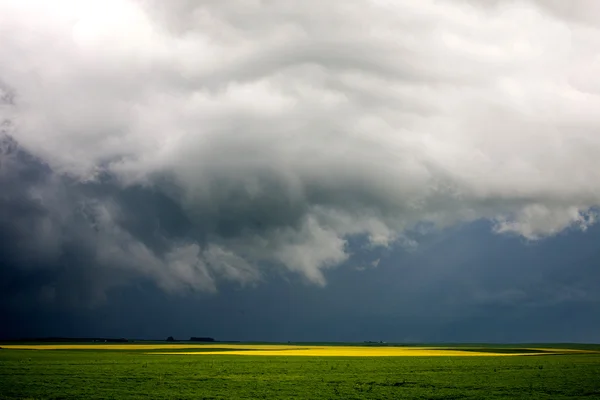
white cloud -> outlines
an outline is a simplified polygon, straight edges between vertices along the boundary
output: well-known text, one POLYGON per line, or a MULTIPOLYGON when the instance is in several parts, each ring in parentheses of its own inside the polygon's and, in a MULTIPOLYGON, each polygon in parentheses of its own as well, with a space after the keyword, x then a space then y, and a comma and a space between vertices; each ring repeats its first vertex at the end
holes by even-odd
MULTIPOLYGON (((577 1, 567 10, 562 2, 495 2, 384 1, 314 2, 206 1, 58 1, 54 2, 14 0, 0 3, 0 81, 15 92, 14 103, 1 106, 2 118, 12 121, 11 132, 23 147, 49 164, 56 172, 87 181, 100 169, 115 173, 122 185, 157 185, 156 177, 169 177, 181 191, 177 200, 193 222, 207 230, 206 214, 216 229, 227 221, 236 225, 233 234, 212 233, 208 242, 177 247, 160 261, 161 286, 170 287, 184 281, 197 288, 211 289, 218 278, 258 281, 257 263, 277 263, 324 284, 323 269, 347 260, 346 237, 366 233, 375 244, 388 245, 423 220, 443 226, 484 217, 497 221, 496 230, 538 239, 574 225, 584 228, 595 221, 588 210, 600 204, 599 81, 595 73, 600 59, 600 31, 593 24, 600 11, 594 1, 577 1), (261 231, 250 227, 246 216, 258 213, 269 220, 261 231)), ((139 242, 127 251, 127 256, 155 263, 139 242)))

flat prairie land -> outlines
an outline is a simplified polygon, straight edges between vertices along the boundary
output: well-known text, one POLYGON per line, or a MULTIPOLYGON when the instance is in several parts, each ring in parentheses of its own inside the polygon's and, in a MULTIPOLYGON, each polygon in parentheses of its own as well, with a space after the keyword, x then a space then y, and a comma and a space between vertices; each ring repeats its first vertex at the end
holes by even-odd
POLYGON ((600 346, 528 345, 395 346, 270 344, 192 344, 184 343, 102 344, 0 344, 0 399, 262 399, 390 399, 401 398, 434 399, 536 399, 600 398, 600 346))

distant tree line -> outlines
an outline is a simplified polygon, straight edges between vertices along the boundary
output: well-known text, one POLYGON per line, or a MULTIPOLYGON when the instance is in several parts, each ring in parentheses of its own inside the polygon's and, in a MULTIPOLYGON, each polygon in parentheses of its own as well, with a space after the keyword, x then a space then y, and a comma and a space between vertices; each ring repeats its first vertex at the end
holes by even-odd
POLYGON ((44 338, 24 338, 3 340, 1 341, 20 342, 58 342, 62 343, 66 342, 70 343, 85 342, 105 342, 114 343, 114 342, 121 343, 130 341, 124 338, 80 338, 58 337, 46 337, 44 338))
MULTIPOLYGON (((64 343, 83 343, 87 342, 116 343, 122 343, 133 342, 136 340, 129 340, 125 338, 103 338, 99 337, 85 338, 56 337, 46 337, 44 338, 30 338, 8 339, 1 339, 5 342, 41 342, 64 343)), ((213 337, 190 337, 189 341, 196 342, 217 342, 213 337)), ((168 342, 174 342, 178 341, 173 336, 169 336, 166 340, 168 342)))
POLYGON ((210 337, 192 337, 191 336, 190 341, 199 342, 215 342, 215 339, 210 337))
MULTIPOLYGON (((209 337, 190 337, 189 341, 198 342, 215 342, 217 341, 213 338, 209 337)), ((168 342, 173 342, 178 341, 173 336, 169 336, 166 340, 168 342)))

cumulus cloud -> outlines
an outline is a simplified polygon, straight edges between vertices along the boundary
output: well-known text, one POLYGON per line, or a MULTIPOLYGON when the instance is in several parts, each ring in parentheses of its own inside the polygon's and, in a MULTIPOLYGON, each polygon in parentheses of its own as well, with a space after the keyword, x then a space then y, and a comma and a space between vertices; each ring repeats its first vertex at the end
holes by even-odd
POLYGON ((594 25, 600 14, 595 1, 551 2, 477 2, 356 0, 343 2, 236 1, 220 2, 133 0, 73 1, 10 0, 0 3, 0 92, 4 139, 45 172, 33 181, 17 178, 24 162, 16 150, 1 153, 5 198, 26 198, 21 204, 35 204, 38 214, 27 213, 28 225, 9 215, 3 216, 4 230, 32 233, 28 246, 60 256, 72 242, 88 250, 88 264, 147 276, 166 290, 216 290, 218 280, 227 279, 250 284, 261 280, 262 271, 288 269, 318 284, 325 284, 323 270, 346 261, 351 255, 347 239, 365 235, 374 247, 411 242, 410 231, 424 223, 438 228, 483 218, 495 221, 495 231, 537 239, 574 226, 584 229, 595 221, 593 209, 600 204, 599 126, 600 84, 597 71, 600 34, 594 25))

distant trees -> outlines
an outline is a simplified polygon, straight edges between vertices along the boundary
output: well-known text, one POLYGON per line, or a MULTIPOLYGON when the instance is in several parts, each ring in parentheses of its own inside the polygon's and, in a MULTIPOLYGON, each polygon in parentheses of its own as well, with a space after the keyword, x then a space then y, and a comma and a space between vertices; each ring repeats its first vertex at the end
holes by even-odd
POLYGON ((215 340, 214 338, 206 337, 192 337, 191 336, 190 341, 203 342, 215 342, 215 340))
MULTIPOLYGON (((190 341, 197 342, 215 342, 217 341, 213 338, 209 337, 192 337, 188 340, 190 341)), ((178 341, 173 336, 169 336, 166 340, 168 342, 174 342, 178 341)))
POLYGON ((88 338, 66 337, 44 337, 42 338, 23 338, 17 339, 14 341, 23 342, 39 342, 62 343, 67 342, 67 343, 90 342, 118 343, 125 343, 129 341, 128 339, 124 338, 93 338, 95 337, 88 338))

